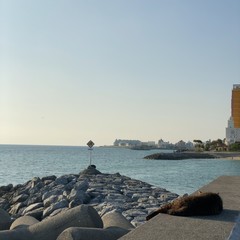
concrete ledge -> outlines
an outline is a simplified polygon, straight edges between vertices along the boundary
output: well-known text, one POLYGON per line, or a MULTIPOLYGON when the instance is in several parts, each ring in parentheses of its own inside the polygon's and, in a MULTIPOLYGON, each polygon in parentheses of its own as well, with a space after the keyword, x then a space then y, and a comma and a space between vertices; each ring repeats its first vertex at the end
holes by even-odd
POLYGON ((181 239, 188 240, 208 240, 221 240, 232 239, 230 240, 240 239, 238 235, 238 230, 235 224, 240 214, 240 176, 221 176, 207 185, 198 190, 205 192, 214 192, 219 193, 223 200, 223 204, 224 210, 220 215, 199 217, 180 217, 163 214, 159 214, 143 225, 119 239, 123 240, 137 240, 141 239, 156 240, 177 240, 181 239))

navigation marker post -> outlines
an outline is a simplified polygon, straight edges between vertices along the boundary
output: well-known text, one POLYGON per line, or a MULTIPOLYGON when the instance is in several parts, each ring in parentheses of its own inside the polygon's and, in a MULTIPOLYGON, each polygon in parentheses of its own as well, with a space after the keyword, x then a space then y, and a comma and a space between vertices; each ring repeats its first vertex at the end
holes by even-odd
POLYGON ((89 155, 89 162, 90 160, 89 166, 93 165, 92 164, 92 152, 94 144, 94 143, 91 139, 87 144, 87 146, 90 148, 87 150, 90 150, 89 155))

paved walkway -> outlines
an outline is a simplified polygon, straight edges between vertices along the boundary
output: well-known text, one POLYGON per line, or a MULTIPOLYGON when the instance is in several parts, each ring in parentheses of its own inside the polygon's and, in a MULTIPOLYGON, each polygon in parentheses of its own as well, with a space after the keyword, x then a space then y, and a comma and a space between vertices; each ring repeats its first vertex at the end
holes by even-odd
POLYGON ((225 239, 234 240, 240 240, 240 224, 235 224, 240 215, 240 176, 222 176, 198 190, 205 192, 218 192, 222 198, 224 210, 220 215, 199 217, 180 217, 163 214, 158 214, 157 216, 135 230, 132 231, 128 234, 119 239, 124 240, 204 240, 227 240, 225 239))

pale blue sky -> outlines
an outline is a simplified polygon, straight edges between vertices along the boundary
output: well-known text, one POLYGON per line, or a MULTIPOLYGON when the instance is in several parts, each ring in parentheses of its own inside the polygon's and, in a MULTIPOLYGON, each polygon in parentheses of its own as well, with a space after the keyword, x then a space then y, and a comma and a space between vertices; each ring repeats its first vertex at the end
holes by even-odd
POLYGON ((112 144, 115 139, 138 139, 143 141, 164 139, 173 142, 197 139, 205 140, 225 137, 225 130, 230 114, 232 85, 240 82, 240 0, 144 0, 100 0, 83 1, 43 0, 39 1, 25 0, 0 0, 0 144, 39 144, 84 145, 91 139, 98 145, 112 144))

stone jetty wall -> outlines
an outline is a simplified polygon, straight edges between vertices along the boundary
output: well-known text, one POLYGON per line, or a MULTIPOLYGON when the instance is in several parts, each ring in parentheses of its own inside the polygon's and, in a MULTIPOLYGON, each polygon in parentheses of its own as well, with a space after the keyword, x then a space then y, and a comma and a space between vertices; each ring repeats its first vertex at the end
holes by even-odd
POLYGON ((147 215, 152 211, 159 207, 163 204, 176 198, 178 195, 170 192, 162 188, 155 187, 147 183, 124 176, 118 173, 114 174, 102 174, 93 166, 91 166, 79 174, 70 174, 59 177, 53 176, 49 176, 41 178, 36 177, 25 183, 14 186, 11 184, 0 187, 0 209, 5 212, 1 216, 7 213, 9 217, 5 216, 5 221, 0 222, 0 230, 7 230, 15 219, 25 216, 33 217, 36 221, 41 223, 57 216, 58 214, 66 212, 78 206, 82 206, 86 205, 95 209, 99 216, 103 217, 108 213, 114 211, 120 214, 130 223, 135 227, 144 223, 147 215))
POLYGON ((171 153, 157 153, 149 155, 144 157, 144 159, 157 160, 177 160, 194 159, 211 159, 220 158, 220 156, 216 154, 212 153, 193 152, 192 152, 175 152, 171 153))
POLYGON ((188 151, 180 152, 174 151, 176 152, 168 153, 162 153, 164 152, 152 154, 144 157, 144 159, 157 160, 176 160, 195 159, 235 159, 239 160, 240 158, 240 152, 227 152, 229 151, 221 152, 215 152, 211 151, 207 152, 196 152, 188 151))

